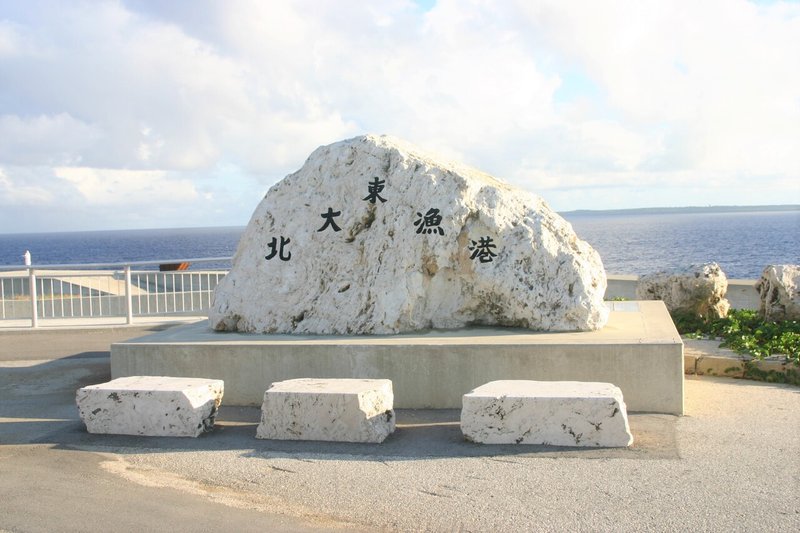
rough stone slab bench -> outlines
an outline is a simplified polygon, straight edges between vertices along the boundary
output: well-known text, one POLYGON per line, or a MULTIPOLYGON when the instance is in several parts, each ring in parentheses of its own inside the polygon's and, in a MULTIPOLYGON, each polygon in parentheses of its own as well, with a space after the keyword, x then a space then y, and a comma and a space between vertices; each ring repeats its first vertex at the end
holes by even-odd
POLYGON ((257 439, 336 441, 380 443, 395 430, 392 381, 384 379, 320 379, 302 378, 273 383, 264 395, 261 420, 257 430, 257 439))
POLYGON ((502 380, 486 383, 462 397, 461 428, 465 438, 473 442, 491 444, 540 444, 560 446, 624 447, 632 444, 633 438, 629 428, 626 409, 621 390, 610 383, 563 381, 502 380))
POLYGON ((213 428, 215 418, 224 393, 224 382, 220 380, 193 378, 157 376, 130 376, 78 389, 75 399, 82 419, 89 433, 183 437, 195 437, 213 428))

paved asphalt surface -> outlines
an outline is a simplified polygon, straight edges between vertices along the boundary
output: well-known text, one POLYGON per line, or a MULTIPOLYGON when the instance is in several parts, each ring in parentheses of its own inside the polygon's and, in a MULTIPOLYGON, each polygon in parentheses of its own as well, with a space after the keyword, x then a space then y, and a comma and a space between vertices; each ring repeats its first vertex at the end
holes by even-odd
POLYGON ((686 378, 686 416, 630 414, 635 443, 630 449, 587 449, 534 446, 483 446, 463 441, 458 426, 458 411, 399 410, 397 431, 381 445, 268 441, 254 439, 260 409, 223 407, 213 432, 196 439, 88 435, 78 418, 73 396, 77 387, 109 380, 109 344, 153 332, 153 327, 0 331, 0 531, 359 531, 800 531, 800 388, 720 378, 686 378))

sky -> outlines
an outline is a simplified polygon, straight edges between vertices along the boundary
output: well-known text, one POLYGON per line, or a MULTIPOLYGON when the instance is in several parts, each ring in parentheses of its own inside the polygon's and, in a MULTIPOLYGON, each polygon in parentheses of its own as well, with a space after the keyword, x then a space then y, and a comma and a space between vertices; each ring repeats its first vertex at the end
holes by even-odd
POLYGON ((800 2, 729 0, 692 1, 430 0, 303 0, 154 0, 78 1, 0 0, 0 233, 244 225, 269 187, 301 166, 316 147, 367 133, 389 134, 477 168, 538 195, 558 211, 683 206, 800 204, 800 2))

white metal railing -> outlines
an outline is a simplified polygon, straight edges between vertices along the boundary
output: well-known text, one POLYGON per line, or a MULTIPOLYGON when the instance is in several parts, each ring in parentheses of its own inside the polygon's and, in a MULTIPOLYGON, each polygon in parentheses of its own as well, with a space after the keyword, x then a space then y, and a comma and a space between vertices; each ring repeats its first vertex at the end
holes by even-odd
POLYGON ((140 268, 155 265, 187 263, 230 263, 230 257, 218 257, 119 263, 102 263, 59 265, 33 265, 24 267, 0 266, 0 326, 21 320, 30 320, 31 327, 38 327, 40 320, 66 318, 124 317, 130 325, 135 316, 162 316, 188 314, 205 315, 211 304, 214 289, 228 270, 145 270, 140 268))

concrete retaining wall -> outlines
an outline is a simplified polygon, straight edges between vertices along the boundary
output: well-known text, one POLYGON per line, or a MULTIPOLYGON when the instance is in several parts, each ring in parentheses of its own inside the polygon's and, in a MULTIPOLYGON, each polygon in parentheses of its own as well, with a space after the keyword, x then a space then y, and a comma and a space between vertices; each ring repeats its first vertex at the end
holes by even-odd
MULTIPOLYGON (((727 298, 734 309, 745 309, 758 310, 760 305, 760 300, 758 292, 755 289, 756 280, 742 279, 729 279, 728 282, 727 298)), ((638 280, 638 276, 632 275, 610 275, 608 277, 608 285, 605 296, 605 300, 611 300, 615 298, 624 298, 630 300, 636 300, 635 290, 638 280)))
POLYGON ((596 381, 613 383, 621 388, 629 411, 683 414, 683 344, 662 301, 642 302, 614 302, 608 325, 601 330, 588 332, 533 332, 508 328, 469 328, 462 330, 440 330, 385 336, 264 335, 212 332, 205 322, 170 329, 147 336, 113 344, 111 348, 111 372, 113 378, 135 375, 162 375, 221 379, 225 381, 225 404, 230 405, 259 405, 267 388, 274 382, 303 377, 391 379, 394 384, 395 408, 460 408, 463 394, 487 382, 504 379, 523 379, 549 381, 596 381))

